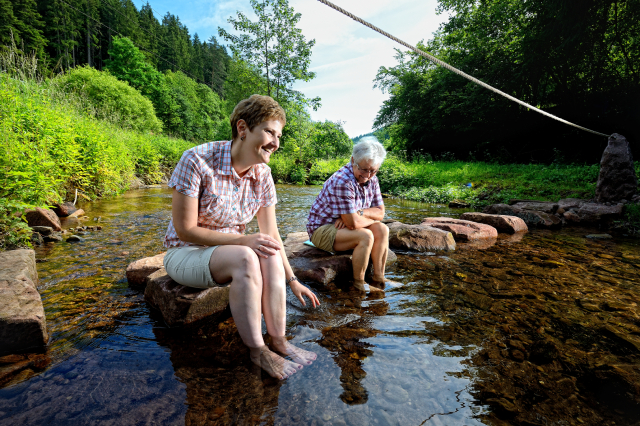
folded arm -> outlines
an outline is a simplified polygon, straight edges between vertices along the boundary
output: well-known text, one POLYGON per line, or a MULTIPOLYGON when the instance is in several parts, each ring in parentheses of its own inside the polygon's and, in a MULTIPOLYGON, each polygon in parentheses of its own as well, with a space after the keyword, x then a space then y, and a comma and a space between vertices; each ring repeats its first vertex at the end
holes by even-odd
POLYGON ((363 215, 361 216, 356 211, 355 213, 341 214, 337 221, 335 223, 336 228, 341 229, 346 228, 351 230, 365 228, 376 222, 380 221, 384 218, 385 212, 384 204, 379 206, 372 207, 363 210, 363 215))

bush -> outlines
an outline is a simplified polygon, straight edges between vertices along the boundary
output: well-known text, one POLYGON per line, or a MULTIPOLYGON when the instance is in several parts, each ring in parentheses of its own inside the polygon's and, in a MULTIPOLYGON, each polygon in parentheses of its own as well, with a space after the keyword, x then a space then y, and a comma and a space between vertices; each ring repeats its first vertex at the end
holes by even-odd
POLYGON ((24 211, 27 206, 21 203, 12 202, 5 199, 0 199, 0 251, 21 248, 31 248, 30 238, 32 233, 25 220, 21 216, 16 216, 17 212, 24 211))
POLYGON ((137 90, 106 72, 102 72, 89 67, 78 67, 55 79, 54 83, 59 85, 62 92, 67 93, 73 93, 86 102, 84 106, 87 113, 99 119, 108 120, 119 126, 142 132, 161 132, 163 126, 156 116, 152 103, 137 90))

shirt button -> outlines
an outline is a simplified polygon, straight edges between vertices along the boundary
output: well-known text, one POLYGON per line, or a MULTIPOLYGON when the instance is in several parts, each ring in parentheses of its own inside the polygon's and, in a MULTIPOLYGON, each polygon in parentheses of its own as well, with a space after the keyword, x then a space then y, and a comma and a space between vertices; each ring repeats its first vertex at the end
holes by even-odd
POLYGON ((234 191, 238 191, 238 187, 236 187, 238 186, 234 187, 234 191))
POLYGON ((233 211, 237 210, 235 209, 237 208, 233 207, 233 211))

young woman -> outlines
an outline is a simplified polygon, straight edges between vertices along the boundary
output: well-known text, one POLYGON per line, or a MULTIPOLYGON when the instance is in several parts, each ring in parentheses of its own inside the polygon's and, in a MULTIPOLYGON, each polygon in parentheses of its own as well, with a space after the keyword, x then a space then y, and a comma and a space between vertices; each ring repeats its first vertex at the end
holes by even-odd
POLYGON ((291 345, 285 337, 286 305, 286 284, 305 306, 304 296, 309 299, 313 307, 320 305, 316 295, 298 281, 289 264, 276 223, 275 205, 277 201, 274 183, 267 162, 279 146, 279 142, 286 119, 284 111, 277 102, 267 96, 253 95, 236 106, 230 118, 233 137, 231 141, 210 142, 185 151, 169 182, 169 186, 173 188, 172 217, 165 238, 165 246, 169 248, 164 260, 165 269, 171 278, 182 285, 201 288, 230 284, 230 309, 241 337, 250 350, 251 360, 273 377, 285 379, 316 359, 316 354, 291 345), (244 235, 246 225, 256 215, 260 233, 244 235), (269 349, 265 344, 261 330, 262 314, 272 341, 269 349), (293 362, 280 357, 289 355, 293 362))

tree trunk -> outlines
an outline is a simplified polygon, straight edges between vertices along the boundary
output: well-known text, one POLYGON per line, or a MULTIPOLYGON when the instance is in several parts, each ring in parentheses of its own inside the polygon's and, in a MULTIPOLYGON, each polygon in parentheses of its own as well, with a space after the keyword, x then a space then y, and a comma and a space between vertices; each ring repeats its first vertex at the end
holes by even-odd
POLYGON ((91 53, 91 41, 90 43, 91 37, 89 22, 89 20, 87 17, 87 62, 90 67, 92 66, 91 53))

